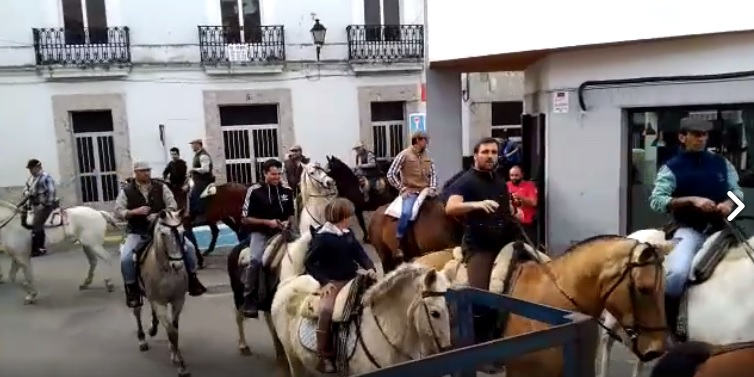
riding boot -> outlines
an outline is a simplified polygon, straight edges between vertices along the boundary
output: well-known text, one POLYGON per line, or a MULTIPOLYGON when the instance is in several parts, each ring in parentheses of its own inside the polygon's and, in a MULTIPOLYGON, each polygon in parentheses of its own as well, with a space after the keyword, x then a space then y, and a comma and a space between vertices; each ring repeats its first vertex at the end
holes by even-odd
POLYGON ((126 301, 127 307, 134 308, 142 306, 141 290, 137 281, 134 283, 126 284, 125 287, 126 301))
POLYGON ((32 232, 32 236, 31 255, 32 257, 36 257, 44 255, 47 251, 45 247, 45 235, 44 230, 40 232, 32 232))
POLYGON ((244 316, 248 318, 258 318, 258 304, 257 300, 258 296, 258 288, 261 263, 257 261, 252 260, 246 270, 244 297, 244 304, 242 310, 244 316))
POLYGON ((331 329, 331 321, 321 318, 318 320, 318 328, 316 332, 317 349, 319 358, 316 368, 320 373, 335 373, 335 368, 333 364, 333 353, 331 347, 332 343, 330 327, 331 329))
POLYGON ((194 297, 203 295, 207 290, 200 281, 196 273, 188 273, 188 285, 189 295, 194 297))

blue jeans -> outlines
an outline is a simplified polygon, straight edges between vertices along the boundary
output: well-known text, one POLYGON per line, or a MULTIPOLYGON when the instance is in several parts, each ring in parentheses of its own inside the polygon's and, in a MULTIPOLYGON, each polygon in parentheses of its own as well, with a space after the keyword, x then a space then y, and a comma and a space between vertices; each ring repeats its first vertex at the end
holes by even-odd
MULTIPOLYGON (((120 247, 120 259, 121 271, 125 285, 137 282, 136 262, 134 260, 135 249, 138 245, 142 236, 135 234, 127 234, 123 242, 120 247)), ((186 241, 183 255, 187 270, 192 273, 195 273, 197 269, 197 263, 195 251, 193 244, 190 242, 186 241)))
POLYGON ((249 235, 248 241, 248 246, 250 249, 250 260, 261 263, 263 258, 266 243, 269 238, 265 233, 254 232, 249 235))
POLYGON ((402 239, 407 231, 412 215, 414 205, 419 195, 411 193, 402 198, 402 205, 400 219, 399 217, 397 228, 396 235, 398 239, 402 239))
POLYGON ((676 230, 674 237, 680 240, 671 253, 667 256, 666 271, 666 294, 675 298, 679 298, 683 293, 690 276, 692 264, 694 257, 701 247, 704 241, 704 235, 701 233, 691 228, 681 227, 676 230))
POLYGON ((189 201, 188 206, 189 204, 189 210, 192 216, 195 216, 201 213, 201 201, 200 196, 204 188, 198 188, 195 184, 192 188, 189 193, 189 201))

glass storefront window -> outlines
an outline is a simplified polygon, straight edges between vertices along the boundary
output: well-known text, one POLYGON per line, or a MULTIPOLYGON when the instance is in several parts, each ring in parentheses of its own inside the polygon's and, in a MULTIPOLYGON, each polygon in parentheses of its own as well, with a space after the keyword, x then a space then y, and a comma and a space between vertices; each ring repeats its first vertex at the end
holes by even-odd
MULTIPOLYGON (((664 226, 669 220, 669 215, 656 213, 649 208, 649 198, 657 170, 670 158, 679 152, 678 132, 681 119, 691 117, 709 120, 714 124, 714 129, 710 132, 707 147, 709 151, 725 156, 738 169, 741 184, 746 199, 754 199, 754 104, 743 104, 739 105, 702 106, 691 108, 666 108, 629 110, 629 188, 629 233, 637 230, 664 226)), ((742 214, 754 215, 754 206, 747 206, 742 214)), ((745 227, 754 229, 754 224, 746 221, 745 227)))

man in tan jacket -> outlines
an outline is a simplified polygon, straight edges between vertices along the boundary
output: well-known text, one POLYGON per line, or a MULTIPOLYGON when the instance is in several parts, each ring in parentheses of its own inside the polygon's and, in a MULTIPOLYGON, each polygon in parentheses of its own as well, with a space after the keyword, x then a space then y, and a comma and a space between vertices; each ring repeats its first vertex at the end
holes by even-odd
MULTIPOLYGON (((426 188, 431 188, 430 196, 436 196, 437 178, 434 162, 429 156, 426 149, 429 142, 429 135, 423 131, 417 131, 411 135, 411 145, 399 153, 393 161, 387 173, 388 182, 400 191, 402 199, 402 208, 396 235, 401 242, 408 229, 414 204, 419 194, 426 188)), ((403 253, 399 251, 397 257, 403 253)))

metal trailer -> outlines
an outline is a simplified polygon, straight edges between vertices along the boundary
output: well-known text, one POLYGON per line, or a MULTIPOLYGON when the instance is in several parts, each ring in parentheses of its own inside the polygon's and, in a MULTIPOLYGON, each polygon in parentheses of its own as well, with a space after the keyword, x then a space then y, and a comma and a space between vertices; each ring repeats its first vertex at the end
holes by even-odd
POLYGON ((445 296, 455 315, 455 323, 453 327, 455 349, 418 360, 401 363, 372 372, 358 375, 362 377, 437 377, 452 374, 456 377, 474 377, 478 366, 517 358, 531 352, 562 346, 564 355, 563 377, 595 377, 595 355, 598 337, 598 326, 592 318, 580 313, 567 311, 473 288, 450 289, 445 296), (551 328, 526 334, 473 345, 473 324, 472 305, 481 305, 502 310, 551 325, 551 328))

